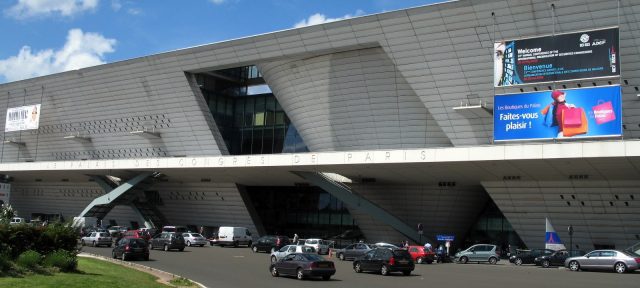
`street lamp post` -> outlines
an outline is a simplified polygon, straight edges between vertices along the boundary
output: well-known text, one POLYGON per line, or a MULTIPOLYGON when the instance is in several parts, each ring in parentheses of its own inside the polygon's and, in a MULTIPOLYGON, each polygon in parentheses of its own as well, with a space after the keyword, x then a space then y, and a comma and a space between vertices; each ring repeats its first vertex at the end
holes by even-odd
POLYGON ((569 225, 568 228, 568 232, 570 237, 569 250, 569 257, 571 257, 571 252, 573 248, 572 243, 572 237, 574 230, 573 226, 571 225, 569 225))

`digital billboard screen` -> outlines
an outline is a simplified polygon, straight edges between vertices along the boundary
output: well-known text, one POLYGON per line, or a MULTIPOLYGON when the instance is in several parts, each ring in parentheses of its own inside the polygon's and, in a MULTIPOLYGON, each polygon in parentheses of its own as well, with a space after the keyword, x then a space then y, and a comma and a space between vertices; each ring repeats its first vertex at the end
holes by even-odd
POLYGON ((621 94, 621 86, 606 86, 602 87, 579 89, 568 89, 528 93, 496 95, 494 99, 494 141, 577 138, 598 137, 612 137, 622 135, 621 94))
POLYGON ((557 81, 616 76, 620 75, 619 44, 619 31, 617 27, 608 29, 599 30, 507 41, 494 43, 494 85, 497 87, 557 81))

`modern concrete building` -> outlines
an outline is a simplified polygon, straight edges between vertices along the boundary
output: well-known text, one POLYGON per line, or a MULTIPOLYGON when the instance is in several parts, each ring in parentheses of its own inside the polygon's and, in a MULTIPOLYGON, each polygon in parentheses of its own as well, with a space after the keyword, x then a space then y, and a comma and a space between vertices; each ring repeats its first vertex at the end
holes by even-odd
POLYGON ((629 0, 463 0, 401 10, 221 42, 0 85, 0 105, 7 108, 41 104, 38 129, 4 132, 0 150, 0 172, 10 184, 10 201, 24 218, 91 215, 103 218, 103 224, 140 225, 144 223, 204 226, 208 232, 220 226, 245 226, 257 234, 278 233, 328 237, 365 238, 369 241, 434 240, 438 234, 454 235, 457 248, 476 241, 543 247, 546 217, 550 220, 565 243, 569 243, 566 226, 574 226, 573 243, 583 249, 609 247, 624 248, 640 240, 640 81, 640 2, 629 0), (549 90, 553 84, 570 88, 615 85, 622 85, 623 137, 581 140, 493 142, 493 101, 496 94, 549 90), (620 27, 621 77, 615 77, 493 88, 493 46, 496 41, 604 28, 620 27), (419 223, 423 226, 423 236, 415 230, 419 223))

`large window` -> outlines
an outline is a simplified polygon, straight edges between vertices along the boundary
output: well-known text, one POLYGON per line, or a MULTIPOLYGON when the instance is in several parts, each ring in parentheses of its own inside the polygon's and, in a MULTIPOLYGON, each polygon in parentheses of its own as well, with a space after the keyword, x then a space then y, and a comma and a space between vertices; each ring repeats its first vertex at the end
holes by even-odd
POLYGON ((196 75, 197 81, 230 153, 235 155, 308 152, 308 148, 280 105, 255 65, 237 68, 213 71, 196 75))

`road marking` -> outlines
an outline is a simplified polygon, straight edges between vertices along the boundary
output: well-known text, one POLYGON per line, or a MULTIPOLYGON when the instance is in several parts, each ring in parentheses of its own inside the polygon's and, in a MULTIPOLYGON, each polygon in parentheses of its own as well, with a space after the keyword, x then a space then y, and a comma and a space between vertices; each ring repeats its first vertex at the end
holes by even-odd
POLYGON ((246 256, 241 256, 240 256, 237 255, 232 257, 236 258, 243 258, 246 256))

